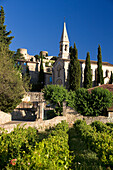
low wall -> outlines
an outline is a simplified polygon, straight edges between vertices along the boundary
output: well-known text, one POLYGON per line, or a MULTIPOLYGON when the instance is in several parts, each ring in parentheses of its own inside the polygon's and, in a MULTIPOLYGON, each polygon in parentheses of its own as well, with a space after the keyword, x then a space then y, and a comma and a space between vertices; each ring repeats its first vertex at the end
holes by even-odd
POLYGON ((11 115, 2 111, 0 111, 0 124, 3 124, 11 121, 11 115))
POLYGON ((76 120, 81 119, 81 120, 85 120, 87 124, 90 124, 95 121, 100 121, 104 123, 105 123, 109 122, 110 124, 110 122, 113 123, 113 117, 101 116, 93 117, 89 116, 85 116, 78 114, 71 114, 67 113, 66 115, 66 119, 70 126, 71 125, 72 126, 76 120))
POLYGON ((44 131, 44 130, 49 128, 52 127, 53 127, 62 121, 65 120, 69 123, 69 127, 72 127, 75 121, 79 119, 84 120, 85 120, 87 124, 90 124, 95 121, 100 121, 104 123, 111 122, 113 123, 113 118, 109 117, 101 116, 95 117, 83 116, 77 113, 78 114, 71 114, 67 113, 66 116, 58 116, 54 118, 49 120, 45 120, 39 119, 37 121, 31 122, 26 121, 28 122, 11 121, 10 123, 0 125, 0 127, 6 129, 8 132, 9 134, 12 130, 13 131, 14 128, 17 127, 18 124, 20 124, 20 126, 26 125, 25 126, 25 128, 28 128, 30 125, 30 127, 34 127, 39 131, 44 131))
POLYGON ((1 128, 3 128, 8 131, 9 134, 12 130, 13 132, 13 129, 17 127, 18 124, 20 124, 20 126, 24 126, 25 124, 25 128, 28 128, 30 125, 30 127, 34 127, 39 131, 44 131, 45 129, 49 129, 49 128, 54 126, 61 122, 61 121, 66 120, 66 117, 64 116, 58 116, 54 118, 49 120, 44 120, 44 121, 40 119, 36 121, 32 122, 13 122, 8 124, 0 125, 1 128))

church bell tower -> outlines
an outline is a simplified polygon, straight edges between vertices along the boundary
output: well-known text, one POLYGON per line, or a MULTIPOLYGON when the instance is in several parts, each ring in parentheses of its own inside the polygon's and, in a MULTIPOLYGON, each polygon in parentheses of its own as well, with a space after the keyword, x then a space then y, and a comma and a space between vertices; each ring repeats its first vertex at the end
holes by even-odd
POLYGON ((64 25, 62 34, 60 42, 60 50, 59 57, 63 59, 70 59, 69 52, 69 41, 67 32, 66 28, 66 24, 64 21, 64 25))

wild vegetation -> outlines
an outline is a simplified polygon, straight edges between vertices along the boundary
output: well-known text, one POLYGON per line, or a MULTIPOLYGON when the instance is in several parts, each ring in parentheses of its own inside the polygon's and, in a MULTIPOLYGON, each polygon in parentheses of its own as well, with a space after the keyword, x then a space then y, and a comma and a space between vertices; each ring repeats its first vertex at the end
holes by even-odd
POLYGON ((69 129, 68 125, 64 120, 53 128, 45 131, 45 132, 40 133, 34 128, 29 127, 27 130, 25 127, 18 127, 14 129, 15 130, 8 134, 3 129, 0 135, 0 165, 1 169, 13 170, 14 169, 29 169, 27 170, 34 169, 46 169, 50 170, 55 169, 62 169, 60 170, 69 169, 86 169, 91 170, 95 169, 103 170, 109 167, 109 169, 113 167, 113 144, 112 139, 113 135, 112 131, 113 131, 113 123, 105 124, 99 122, 95 122, 90 125, 86 125, 85 121, 79 120, 75 122, 74 127, 69 129))

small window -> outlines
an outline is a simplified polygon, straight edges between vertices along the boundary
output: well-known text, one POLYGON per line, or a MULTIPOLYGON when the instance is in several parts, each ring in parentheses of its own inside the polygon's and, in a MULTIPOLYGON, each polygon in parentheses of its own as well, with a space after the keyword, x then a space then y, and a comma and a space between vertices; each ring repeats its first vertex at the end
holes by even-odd
POLYGON ((65 51, 67 51, 67 45, 65 45, 65 51))
POLYGON ((106 71, 106 77, 108 77, 108 75, 109 71, 107 69, 106 71))
POLYGON ((50 77, 50 82, 52 82, 52 77, 50 77))
POLYGON ((62 45, 60 45, 60 50, 62 53, 62 45))

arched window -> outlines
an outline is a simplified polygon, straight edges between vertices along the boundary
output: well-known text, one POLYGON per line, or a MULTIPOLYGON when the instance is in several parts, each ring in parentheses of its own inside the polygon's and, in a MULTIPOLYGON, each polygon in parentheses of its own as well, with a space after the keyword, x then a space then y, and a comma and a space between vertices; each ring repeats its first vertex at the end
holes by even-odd
POLYGON ((67 45, 65 45, 65 51, 67 51, 67 45))
POLYGON ((106 70, 106 77, 108 77, 109 70, 106 70))
POLYGON ((60 45, 60 50, 62 53, 62 45, 60 45))
POLYGON ((60 77, 60 74, 61 68, 59 64, 57 68, 58 73, 58 77, 60 77))

